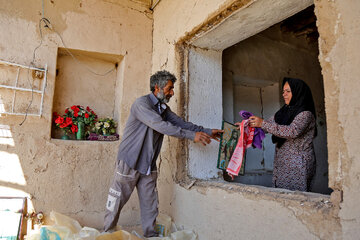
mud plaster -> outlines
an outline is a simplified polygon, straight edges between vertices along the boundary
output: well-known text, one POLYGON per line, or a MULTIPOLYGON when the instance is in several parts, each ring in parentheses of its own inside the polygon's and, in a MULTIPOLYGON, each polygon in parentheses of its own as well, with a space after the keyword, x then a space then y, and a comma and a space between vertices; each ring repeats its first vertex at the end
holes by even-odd
MULTIPOLYGON (((213 188, 217 189, 220 188, 230 193, 240 192, 246 198, 253 201, 264 200, 279 202, 286 208, 291 210, 296 218, 304 224, 313 235, 321 239, 336 239, 341 238, 341 228, 339 214, 339 203, 341 200, 340 183, 329 185, 334 188, 338 186, 331 196, 319 195, 311 193, 289 192, 276 189, 269 189, 261 187, 254 187, 243 185, 227 184, 217 183, 213 181, 197 181, 189 191, 196 191, 206 195, 207 191, 213 188)), ((188 86, 188 43, 194 39, 208 31, 223 21, 235 11, 251 2, 252 1, 237 1, 223 9, 216 12, 199 26, 196 27, 177 42, 176 47, 176 58, 178 70, 180 74, 181 83, 186 85, 181 87, 180 99, 178 102, 178 110, 183 117, 187 118, 186 114, 188 106, 189 95, 188 86)), ((186 162, 188 158, 188 151, 184 151, 184 141, 178 141, 177 154, 177 158, 182 160, 177 162, 178 173, 173 180, 181 186, 185 188, 194 181, 187 175, 186 162)), ((323 69, 324 83, 326 85, 325 80, 330 78, 331 83, 328 85, 337 86, 332 78, 332 69, 330 65, 323 60, 335 43, 335 36, 328 36, 332 39, 324 46, 319 43, 320 53, 320 62, 323 69)), ((333 94, 332 103, 327 102, 326 106, 327 112, 338 112, 339 105, 336 98, 337 94, 333 94), (331 104, 334 109, 329 109, 331 104)), ((321 25, 327 26, 332 25, 321 21, 317 22, 320 35, 320 41, 332 31, 322 29, 321 25)), ((338 154, 332 155, 340 149, 329 151, 329 159, 331 155, 337 160, 338 154)), ((323 13, 318 11, 319 6, 315 5, 316 9, 315 12, 318 18, 323 19, 321 15, 323 13)), ((325 86, 325 96, 329 96, 329 92, 340 91, 336 88, 331 91, 327 90, 325 86)), ((328 124, 332 119, 327 115, 328 124)), ((341 26, 338 27, 338 33, 341 33, 341 26)), ((330 16, 331 21, 334 21, 334 16, 330 16)), ((340 134, 341 129, 337 129, 337 134, 340 134)), ((340 143, 344 144, 343 138, 340 143)), ((333 14, 337 13, 332 9, 333 14)), ((332 146, 337 146, 333 142, 332 146)))
POLYGON ((322 69, 322 73, 324 81, 325 103, 326 117, 328 133, 328 146, 328 150, 329 176, 329 187, 340 191, 342 190, 343 172, 348 172, 349 168, 347 161, 343 161, 343 159, 350 159, 345 149, 344 132, 339 119, 339 103, 338 99, 340 90, 339 89, 338 78, 334 73, 332 65, 330 61, 331 52, 336 45, 337 38, 343 33, 341 24, 336 23, 338 14, 336 7, 334 2, 324 4, 320 1, 315 1, 315 13, 318 17, 317 24, 318 30, 320 35, 319 40, 319 59, 322 69), (336 34, 332 26, 338 25, 338 29, 336 34))

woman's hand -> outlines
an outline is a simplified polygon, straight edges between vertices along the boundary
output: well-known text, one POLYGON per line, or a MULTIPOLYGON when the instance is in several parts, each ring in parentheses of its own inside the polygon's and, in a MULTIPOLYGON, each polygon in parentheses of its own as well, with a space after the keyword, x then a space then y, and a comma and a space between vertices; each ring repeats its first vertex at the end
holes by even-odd
MULTIPOLYGON (((252 127, 261 127, 263 121, 264 120, 256 116, 251 116, 249 119, 249 126, 252 127)), ((241 123, 242 122, 237 122, 234 124, 238 126, 237 129, 240 129, 241 123)))
POLYGON ((251 116, 249 119, 250 127, 261 127, 263 120, 263 119, 256 116, 251 116))

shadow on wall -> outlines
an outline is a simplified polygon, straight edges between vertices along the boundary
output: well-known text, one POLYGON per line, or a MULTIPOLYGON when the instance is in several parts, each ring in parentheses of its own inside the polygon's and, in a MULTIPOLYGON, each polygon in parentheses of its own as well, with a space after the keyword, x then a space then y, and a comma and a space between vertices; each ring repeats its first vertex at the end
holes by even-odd
POLYGON ((26 222, 24 218, 21 226, 20 224, 24 211, 28 205, 30 210, 32 203, 30 200, 30 194, 26 192, 27 183, 25 177, 18 154, 14 153, 15 149, 15 142, 12 136, 12 133, 9 125, 0 124, 0 198, 1 202, 0 207, 0 216, 1 220, 7 220, 2 222, 2 226, 0 232, 0 236, 15 237, 21 238, 25 232, 26 222), (28 198, 28 201, 24 200, 28 198))

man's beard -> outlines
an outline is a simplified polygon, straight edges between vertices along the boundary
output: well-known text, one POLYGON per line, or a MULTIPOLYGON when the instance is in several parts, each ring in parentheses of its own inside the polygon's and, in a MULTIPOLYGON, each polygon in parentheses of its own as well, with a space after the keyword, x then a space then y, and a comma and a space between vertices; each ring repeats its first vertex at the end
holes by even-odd
POLYGON ((170 98, 167 98, 167 95, 166 97, 162 88, 160 91, 161 92, 158 92, 156 96, 161 103, 168 103, 170 98))

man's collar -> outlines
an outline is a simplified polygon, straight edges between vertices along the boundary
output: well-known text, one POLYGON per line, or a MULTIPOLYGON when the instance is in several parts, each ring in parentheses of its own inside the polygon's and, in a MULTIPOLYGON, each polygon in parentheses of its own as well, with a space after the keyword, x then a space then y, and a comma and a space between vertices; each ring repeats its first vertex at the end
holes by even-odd
MULTIPOLYGON (((151 101, 153 104, 155 106, 160 103, 160 102, 158 98, 152 93, 150 93, 149 96, 151 100, 151 101)), ((162 109, 162 111, 166 109, 167 107, 168 106, 164 103, 161 103, 161 105, 160 105, 162 109)))
POLYGON ((153 105, 157 105, 159 102, 159 101, 153 93, 150 93, 149 96, 153 104, 153 105))

